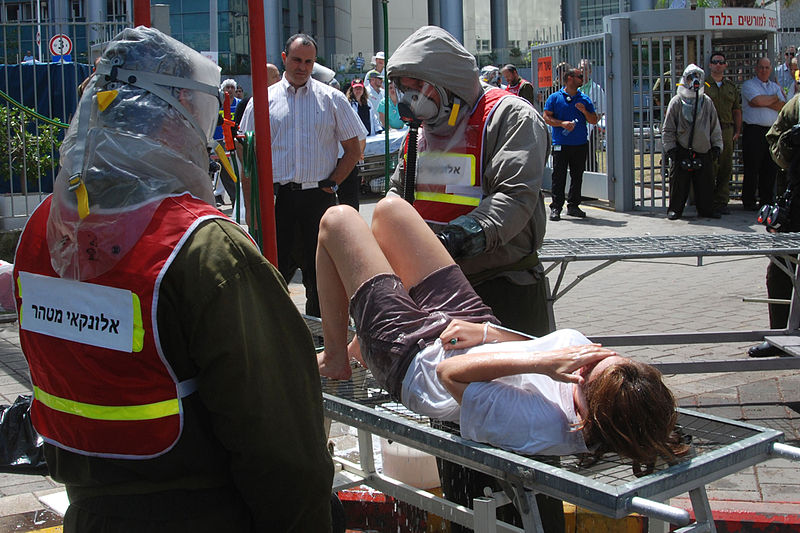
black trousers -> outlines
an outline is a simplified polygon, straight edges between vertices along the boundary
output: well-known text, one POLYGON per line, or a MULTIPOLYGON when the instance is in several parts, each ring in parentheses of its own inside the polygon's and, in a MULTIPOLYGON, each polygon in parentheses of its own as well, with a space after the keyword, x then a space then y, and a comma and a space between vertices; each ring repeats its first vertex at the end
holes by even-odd
POLYGON ((567 176, 567 170, 569 169, 570 182, 569 193, 566 199, 568 206, 578 206, 581 201, 582 180, 586 162, 588 147, 588 143, 576 146, 566 145, 559 145, 560 149, 556 150, 556 146, 553 147, 552 195, 551 208, 561 209, 565 201, 565 192, 567 176))
POLYGON ((777 167, 770 154, 769 147, 765 136, 768 131, 769 127, 745 123, 743 127, 743 136, 742 149, 744 172, 743 178, 742 201, 745 206, 754 206, 758 204, 770 204, 774 202, 774 192, 777 167))
MULTIPOLYGON (((772 299, 784 299, 791 300, 793 292, 793 285, 790 277, 771 261, 767 267, 766 282, 768 297, 772 299)), ((790 311, 790 306, 783 304, 769 304, 769 317, 771 329, 781 329, 787 327, 790 311)), ((796 270, 795 266, 790 267, 796 270)))
POLYGON ((358 211, 360 206, 360 190, 361 180, 357 166, 355 166, 346 179, 339 185, 338 192, 338 196, 340 204, 351 206, 358 211))
POLYGON ((316 269, 315 260, 320 220, 327 209, 334 205, 334 195, 321 189, 293 190, 290 185, 277 186, 277 194, 275 206, 276 240, 278 255, 278 269, 286 281, 290 281, 299 265, 302 271, 306 297, 305 313, 311 316, 319 317, 320 313, 316 282, 316 269))
POLYGON ((682 159, 690 158, 691 154, 688 150, 680 149, 677 159, 670 161, 670 177, 669 181, 670 191, 669 211, 675 211, 678 215, 682 213, 689 194, 690 185, 694 185, 695 197, 695 205, 700 216, 708 216, 714 211, 714 178, 711 158, 709 154, 696 154, 695 159, 702 164, 702 169, 689 171, 683 169, 680 163, 682 159))

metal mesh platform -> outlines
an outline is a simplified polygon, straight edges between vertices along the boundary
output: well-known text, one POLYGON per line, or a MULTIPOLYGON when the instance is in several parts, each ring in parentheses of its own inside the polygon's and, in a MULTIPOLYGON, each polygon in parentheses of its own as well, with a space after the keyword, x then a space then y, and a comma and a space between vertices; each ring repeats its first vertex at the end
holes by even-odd
MULTIPOLYGON (((683 441, 689 445, 689 452, 672 465, 661 460, 647 475, 635 474, 630 461, 611 453, 593 463, 580 456, 567 456, 535 459, 464 439, 458 435, 429 427, 428 419, 410 411, 392 400, 378 385, 367 370, 357 367, 350 381, 323 380, 324 404, 326 416, 359 429, 461 464, 494 476, 521 490, 541 492, 615 518, 638 512, 661 519, 670 518, 674 522, 675 509, 658 503, 686 492, 701 491, 700 502, 705 501, 704 484, 768 459, 783 439, 783 434, 778 431, 680 409, 677 430, 683 441)), ((306 318, 316 340, 321 340, 320 325, 317 319, 306 318)), ((705 511, 695 509, 699 517, 705 511)))
MULTIPOLYGON (((771 234, 766 232, 714 235, 685 235, 545 240, 538 254, 548 277, 548 310, 551 330, 556 329, 554 306, 558 300, 592 275, 619 262, 646 259, 696 258, 698 267, 702 265, 704 257, 739 256, 765 256, 791 278, 797 289, 795 270, 800 252, 800 233, 771 234), (574 267, 582 271, 567 282, 565 275, 569 265, 584 263, 574 267)), ((760 342, 766 338, 789 354, 795 355, 794 348, 785 346, 779 336, 796 335, 800 327, 800 302, 795 289, 788 327, 783 330, 692 331, 663 333, 646 333, 591 336, 592 340, 608 346, 615 346, 706 343, 711 342, 760 342)), ((774 358, 734 361, 696 361, 658 364, 664 373, 687 373, 753 370, 781 370, 800 367, 800 358, 774 358)))
POLYGON ((539 252, 540 261, 555 261, 567 259, 582 260, 630 259, 703 256, 791 254, 800 253, 800 234, 794 233, 771 234, 764 233, 745 233, 718 235, 688 235, 600 238, 564 239, 545 240, 539 252))

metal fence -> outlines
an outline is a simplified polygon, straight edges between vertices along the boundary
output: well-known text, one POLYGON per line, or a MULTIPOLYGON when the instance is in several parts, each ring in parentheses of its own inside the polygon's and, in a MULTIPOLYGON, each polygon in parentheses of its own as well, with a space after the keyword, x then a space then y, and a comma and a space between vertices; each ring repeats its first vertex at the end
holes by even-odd
POLYGON ((21 228, 30 213, 46 194, 52 191, 52 183, 58 168, 58 148, 63 138, 65 128, 75 111, 79 97, 78 86, 91 72, 94 61, 102 52, 104 45, 130 23, 8 23, 0 24, 0 158, 0 229, 21 228))
MULTIPOLYGON (((592 67, 591 79, 602 88, 604 100, 598 107, 602 118, 590 136, 590 154, 584 179, 583 192, 585 196, 608 200, 614 204, 631 192, 614 190, 624 184, 633 188, 632 202, 625 200, 626 207, 615 205, 618 209, 638 207, 663 208, 668 204, 668 182, 661 140, 662 123, 669 101, 676 93, 676 86, 686 65, 695 63, 707 71, 711 52, 717 50, 724 52, 728 63, 726 74, 737 86, 752 77, 757 59, 770 53, 770 39, 762 34, 742 39, 718 37, 707 30, 693 31, 656 31, 630 34, 625 43, 612 44, 612 32, 540 45, 531 47, 533 64, 544 61, 545 79, 552 78, 545 83, 540 71, 537 101, 541 110, 547 97, 560 88, 560 78, 567 66, 580 66, 581 59, 588 59, 592 67), (611 58, 615 55, 625 58, 612 76, 611 58), (612 80, 620 82, 624 89, 616 92, 612 87, 612 80), (617 123, 612 120, 612 111, 616 108, 619 113, 617 123), (622 148, 615 157, 614 144, 622 148), (631 180, 623 179, 632 170, 631 180)), ((740 140, 735 145, 731 196, 736 198, 741 196, 742 165, 740 140)))
MULTIPOLYGON (((580 89, 590 97, 600 118, 597 125, 588 127, 589 153, 587 157, 583 191, 586 196, 608 199, 607 181, 608 163, 606 118, 608 103, 606 92, 606 67, 605 63, 606 35, 600 34, 563 40, 558 42, 531 46, 532 65, 536 65, 534 73, 539 72, 538 76, 534 75, 532 82, 536 90, 536 98, 537 108, 542 111, 548 97, 561 88, 564 74, 569 67, 582 68, 584 72, 584 86, 580 89)), ((552 168, 552 157, 547 167, 552 168)))

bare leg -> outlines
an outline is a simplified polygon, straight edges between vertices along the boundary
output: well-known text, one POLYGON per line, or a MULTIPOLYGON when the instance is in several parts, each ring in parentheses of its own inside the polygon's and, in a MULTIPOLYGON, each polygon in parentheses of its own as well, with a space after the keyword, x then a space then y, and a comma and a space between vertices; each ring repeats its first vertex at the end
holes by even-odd
POLYGON ((356 211, 348 206, 337 206, 327 210, 321 221, 317 252, 317 279, 325 348, 318 356, 319 374, 336 379, 348 379, 352 373, 349 364, 347 343, 348 309, 349 299, 361 284, 378 274, 393 272, 391 266, 382 252, 366 223, 356 211))
POLYGON ((388 197, 378 203, 373 214, 372 233, 393 270, 401 279, 407 290, 416 285, 431 273, 455 262, 433 232, 410 204, 399 197, 388 197))

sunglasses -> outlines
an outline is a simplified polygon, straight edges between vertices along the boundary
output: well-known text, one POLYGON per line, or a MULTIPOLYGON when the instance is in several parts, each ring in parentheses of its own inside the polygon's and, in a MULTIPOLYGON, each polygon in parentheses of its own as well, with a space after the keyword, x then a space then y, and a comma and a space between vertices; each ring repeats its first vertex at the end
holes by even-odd
POLYGON ((785 55, 788 56, 793 57, 795 56, 795 52, 786 52, 785 55))
POLYGON ((570 76, 575 77, 581 79, 585 78, 584 77, 583 74, 570 74, 570 76))
POLYGON ((712 60, 711 59, 710 64, 717 65, 725 65, 727 64, 726 60, 712 60))

